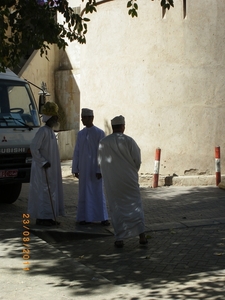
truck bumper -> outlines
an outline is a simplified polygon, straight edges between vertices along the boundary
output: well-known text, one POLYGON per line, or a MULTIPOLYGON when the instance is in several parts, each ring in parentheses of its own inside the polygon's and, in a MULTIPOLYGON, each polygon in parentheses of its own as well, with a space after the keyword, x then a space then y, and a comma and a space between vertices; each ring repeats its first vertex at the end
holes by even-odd
MULTIPOLYGON (((17 176, 15 177, 0 177, 0 185, 11 184, 22 183, 26 183, 30 182, 30 167, 26 168, 21 168, 17 169, 18 171, 17 176)), ((9 170, 11 169, 8 169, 5 171, 9 170)), ((1 172, 1 168, 0 170, 1 172)))

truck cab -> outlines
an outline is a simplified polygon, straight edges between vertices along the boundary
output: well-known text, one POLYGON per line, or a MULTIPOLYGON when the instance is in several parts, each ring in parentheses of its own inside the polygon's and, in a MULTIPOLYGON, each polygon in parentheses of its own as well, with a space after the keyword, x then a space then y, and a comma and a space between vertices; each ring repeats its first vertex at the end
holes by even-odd
POLYGON ((27 81, 20 78, 15 74, 9 70, 4 73, 0 73, 0 202, 8 203, 12 203, 18 199, 21 190, 22 184, 30 181, 30 174, 32 158, 30 150, 30 144, 35 134, 40 126, 40 119, 36 103, 31 89, 27 81))

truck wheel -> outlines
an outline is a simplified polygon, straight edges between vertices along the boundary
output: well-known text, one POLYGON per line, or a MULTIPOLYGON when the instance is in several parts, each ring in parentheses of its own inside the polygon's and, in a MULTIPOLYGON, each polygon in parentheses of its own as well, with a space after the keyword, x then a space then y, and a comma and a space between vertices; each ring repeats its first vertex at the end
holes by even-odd
POLYGON ((2 185, 0 186, 1 192, 1 200, 0 200, 2 203, 6 203, 10 204, 14 202, 18 199, 21 190, 22 184, 23 183, 17 183, 15 184, 10 184, 2 185))

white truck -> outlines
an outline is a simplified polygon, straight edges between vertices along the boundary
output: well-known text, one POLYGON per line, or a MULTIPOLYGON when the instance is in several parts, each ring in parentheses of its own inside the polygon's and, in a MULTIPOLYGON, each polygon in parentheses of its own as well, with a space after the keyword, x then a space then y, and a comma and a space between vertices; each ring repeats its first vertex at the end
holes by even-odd
POLYGON ((4 73, 0 73, 0 202, 7 203, 12 203, 18 199, 21 190, 22 184, 30 181, 30 174, 32 158, 30 150, 30 144, 35 134, 40 126, 40 118, 36 103, 31 89, 27 81, 19 78, 17 75, 9 70, 4 73))

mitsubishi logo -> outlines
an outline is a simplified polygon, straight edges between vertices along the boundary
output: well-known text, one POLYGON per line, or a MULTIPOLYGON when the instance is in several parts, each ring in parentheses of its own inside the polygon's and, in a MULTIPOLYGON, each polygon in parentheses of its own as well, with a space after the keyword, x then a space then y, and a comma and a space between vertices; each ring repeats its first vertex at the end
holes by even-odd
POLYGON ((7 142, 7 138, 6 140, 5 135, 2 140, 2 142, 7 142))

